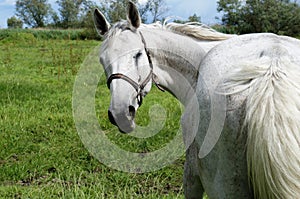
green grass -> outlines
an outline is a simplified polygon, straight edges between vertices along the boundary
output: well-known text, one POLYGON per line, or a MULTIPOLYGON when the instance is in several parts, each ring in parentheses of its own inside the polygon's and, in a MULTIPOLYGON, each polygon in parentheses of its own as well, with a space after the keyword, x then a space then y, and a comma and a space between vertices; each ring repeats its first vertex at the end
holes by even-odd
MULTIPOLYGON (((99 45, 99 41, 61 40, 41 40, 28 33, 22 33, 22 35, 13 35, 0 40, 0 158, 0 198, 171 198, 183 198, 182 177, 184 156, 169 166, 158 171, 142 174, 131 174, 114 170, 106 166, 91 155, 81 142, 76 130, 72 114, 72 97, 73 85, 80 66, 86 56, 95 46, 99 45)), ((143 106, 137 116, 137 123, 145 126, 149 122, 148 109, 159 100, 171 119, 167 120, 164 129, 157 135, 152 138, 144 139, 133 139, 119 133, 117 129, 110 124, 106 115, 109 102, 109 92, 105 84, 105 79, 101 79, 97 92, 97 115, 101 128, 107 131, 107 136, 117 144, 130 151, 146 152, 158 149, 174 137, 174 132, 178 129, 181 110, 177 102, 171 95, 161 92, 154 88, 144 102, 143 106), (106 96, 103 100, 100 96, 106 96)))

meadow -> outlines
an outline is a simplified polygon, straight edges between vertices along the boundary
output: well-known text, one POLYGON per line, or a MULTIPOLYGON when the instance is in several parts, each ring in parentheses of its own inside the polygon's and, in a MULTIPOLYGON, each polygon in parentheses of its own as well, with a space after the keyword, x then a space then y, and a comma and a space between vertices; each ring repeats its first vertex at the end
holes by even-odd
MULTIPOLYGON (((81 65, 90 52, 102 43, 100 41, 90 40, 82 40, 78 37, 67 33, 68 36, 59 36, 51 38, 27 31, 8 31, 0 30, 0 153, 0 198, 105 198, 183 198, 182 179, 184 155, 168 166, 156 171, 140 174, 117 171, 105 165, 99 160, 92 156, 83 144, 77 132, 74 122, 72 110, 72 95, 74 82, 81 65)), ((158 103, 166 112, 167 117, 163 129, 154 136, 146 139, 135 139, 119 133, 117 128, 110 124, 107 117, 107 110, 110 98, 109 91, 106 86, 105 76, 101 76, 96 94, 96 112, 99 124, 113 142, 126 150, 143 153, 157 150, 174 138, 179 127, 179 122, 182 109, 179 103, 170 94, 161 92, 154 87, 146 98, 137 115, 137 124, 145 127, 150 122, 149 109, 158 103)), ((98 64, 98 57, 95 57, 94 63, 98 64)), ((49 33, 42 34, 54 35, 49 33)))

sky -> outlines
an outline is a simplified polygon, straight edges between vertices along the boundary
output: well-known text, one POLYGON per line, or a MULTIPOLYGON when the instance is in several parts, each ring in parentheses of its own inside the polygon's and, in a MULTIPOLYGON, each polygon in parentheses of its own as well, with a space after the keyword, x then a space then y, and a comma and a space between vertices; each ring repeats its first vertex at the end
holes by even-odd
MULTIPOLYGON (((202 22, 206 24, 213 24, 217 22, 218 21, 214 18, 219 15, 218 14, 216 10, 217 6, 217 0, 165 0, 166 3, 169 9, 168 13, 165 15, 169 16, 182 18, 183 20, 187 19, 190 15, 196 14, 201 17, 202 22)), ((0 0, 0 28, 6 28, 7 26, 7 19, 15 15, 15 4, 16 0, 0 0)), ((53 8, 55 9, 55 1, 57 0, 50 0, 47 2, 51 3, 53 8)), ((94 0, 95 2, 99 2, 99 0, 94 0)), ((139 0, 142 1, 146 1, 144 0, 139 0)))

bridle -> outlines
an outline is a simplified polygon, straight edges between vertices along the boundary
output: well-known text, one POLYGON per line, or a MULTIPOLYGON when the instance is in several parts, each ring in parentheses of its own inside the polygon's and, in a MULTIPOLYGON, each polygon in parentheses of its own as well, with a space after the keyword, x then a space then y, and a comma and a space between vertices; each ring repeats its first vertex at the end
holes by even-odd
POLYGON ((136 98, 137 98, 138 105, 141 106, 143 101, 143 98, 145 94, 144 91, 144 89, 151 79, 158 88, 160 90, 164 92, 165 91, 159 84, 157 76, 153 73, 153 63, 151 58, 150 53, 147 47, 145 39, 141 32, 139 32, 142 42, 144 45, 144 49, 146 53, 148 60, 150 68, 150 72, 149 74, 143 82, 139 84, 139 83, 136 82, 129 77, 123 74, 119 73, 111 74, 107 80, 107 85, 110 90, 110 85, 113 79, 121 79, 126 81, 136 90, 137 94, 136 98))

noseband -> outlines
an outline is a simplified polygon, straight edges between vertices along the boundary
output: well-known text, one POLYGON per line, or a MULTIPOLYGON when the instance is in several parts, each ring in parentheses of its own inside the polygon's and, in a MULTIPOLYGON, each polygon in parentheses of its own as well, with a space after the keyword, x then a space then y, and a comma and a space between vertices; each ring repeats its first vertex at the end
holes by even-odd
POLYGON ((146 42, 141 32, 139 32, 141 37, 142 42, 144 45, 144 49, 146 53, 148 60, 150 68, 150 72, 149 74, 144 81, 140 84, 136 82, 129 77, 123 74, 119 73, 112 74, 108 79, 107 81, 107 85, 110 90, 110 85, 113 79, 121 79, 126 81, 136 90, 137 94, 136 98, 137 98, 138 105, 141 106, 142 105, 144 94, 145 96, 144 89, 151 79, 154 83, 159 89, 159 90, 164 91, 164 89, 160 86, 158 82, 157 77, 153 72, 153 63, 151 58, 150 53, 147 48, 146 42))

